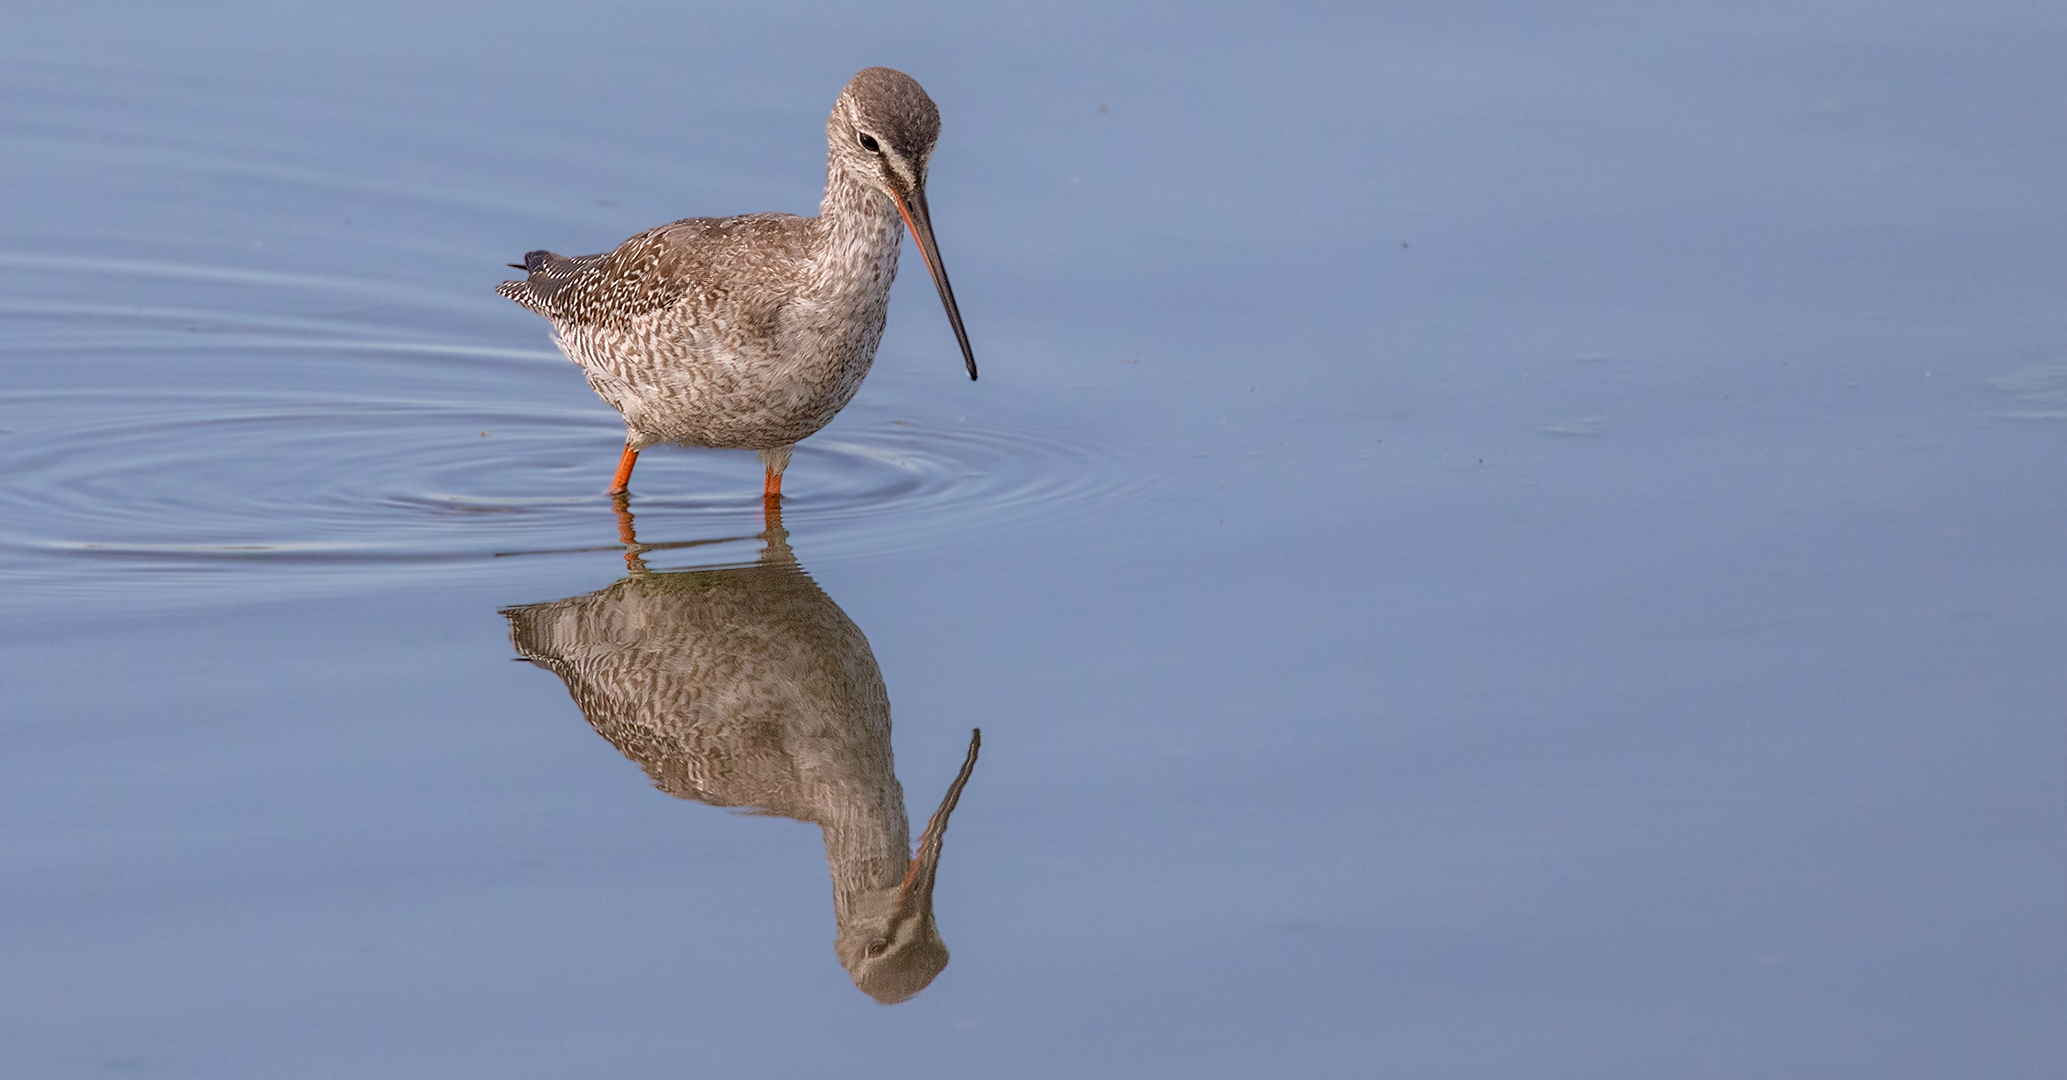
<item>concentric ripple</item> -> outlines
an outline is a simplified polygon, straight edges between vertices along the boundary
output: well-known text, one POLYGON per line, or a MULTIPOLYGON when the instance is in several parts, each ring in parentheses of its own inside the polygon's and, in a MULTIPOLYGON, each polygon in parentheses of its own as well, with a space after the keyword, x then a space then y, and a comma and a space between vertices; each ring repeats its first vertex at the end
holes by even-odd
MULTIPOLYGON (((137 564, 383 564, 450 561, 611 548, 617 540, 613 504, 602 491, 619 449, 616 416, 593 408, 555 410, 511 404, 491 406, 367 398, 320 401, 292 394, 215 394, 113 390, 0 395, 0 545, 20 551, 137 564)), ((1125 494, 1089 451, 1042 431, 991 425, 933 428, 888 420, 840 427, 800 444, 787 476, 786 525, 812 537, 814 549, 859 552, 928 545, 978 525, 988 528, 1110 503, 1125 494)), ((633 504, 643 542, 750 535, 760 530, 760 467, 751 452, 654 448, 642 458, 633 504)))
MULTIPOLYGON (((519 350, 481 317, 484 298, 358 282, 157 263, 7 255, 0 266, 37 294, 0 303, 0 347, 44 387, 0 392, 0 555, 0 575, 123 585, 134 573, 245 574, 289 582, 298 566, 333 580, 513 557, 621 549, 616 507, 603 490, 621 448, 621 423, 543 343, 519 350)), ((880 375, 856 405, 798 448, 785 479, 784 523, 815 559, 927 547, 1037 519, 1048 524, 1121 506, 1133 492, 1111 448, 991 416, 933 423, 880 375)), ((640 543, 696 550, 699 561, 753 557, 750 538, 730 551, 709 544, 762 531, 761 468, 751 452, 658 447, 641 456, 632 503, 640 543)))

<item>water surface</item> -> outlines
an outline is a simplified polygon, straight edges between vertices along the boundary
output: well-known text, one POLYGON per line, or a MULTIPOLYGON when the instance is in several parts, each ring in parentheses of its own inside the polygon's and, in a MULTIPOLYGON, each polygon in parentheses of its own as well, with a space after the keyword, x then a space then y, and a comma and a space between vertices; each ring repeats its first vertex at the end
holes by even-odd
MULTIPOLYGON (((1 1043, 22 1075, 1691 1076, 2049 1076, 2066 1057, 2067 861, 2062 453, 2067 450, 2067 219, 2057 80, 2067 21, 2046 6, 1815 4, 1695 12, 1610 4, 1351 10, 763 6, 742 14, 658 6, 24 6, 0 38, 0 632, 1 1043), (588 253, 670 218, 815 206, 826 110, 848 75, 873 63, 914 73, 945 115, 928 194, 985 377, 970 385, 929 284, 909 255, 877 366, 853 407, 799 450, 771 540, 751 453, 656 451, 641 459, 632 550, 605 487, 622 428, 497 283, 526 249, 588 253), (767 570, 774 551, 786 596, 865 650, 822 648, 885 698, 857 744, 892 769, 914 834, 984 732, 940 865, 933 909, 951 961, 916 997, 887 1009, 857 989, 839 951, 842 862, 816 823, 669 797, 672 758, 611 737, 503 613, 726 589, 767 570)), ((861 805, 894 834, 881 768, 861 805)))

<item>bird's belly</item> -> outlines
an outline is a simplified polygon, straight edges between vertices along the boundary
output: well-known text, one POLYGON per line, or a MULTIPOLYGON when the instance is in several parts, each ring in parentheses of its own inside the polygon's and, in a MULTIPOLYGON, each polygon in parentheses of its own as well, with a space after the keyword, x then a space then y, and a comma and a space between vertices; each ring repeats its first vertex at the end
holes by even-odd
POLYGON ((756 347, 692 336, 669 341, 585 328, 570 328, 559 335, 560 348, 584 370, 594 391, 623 415, 635 441, 648 446, 660 442, 723 448, 768 449, 792 444, 824 427, 853 397, 871 365, 873 349, 800 362, 769 346, 756 347))

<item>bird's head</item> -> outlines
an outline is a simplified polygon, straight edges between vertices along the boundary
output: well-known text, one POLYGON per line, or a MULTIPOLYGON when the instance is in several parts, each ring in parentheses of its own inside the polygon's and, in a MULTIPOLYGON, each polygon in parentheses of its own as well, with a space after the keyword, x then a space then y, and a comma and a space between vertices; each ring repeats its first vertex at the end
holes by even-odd
POLYGON ((828 123, 828 139, 835 158, 850 174, 863 177, 900 202, 924 190, 927 169, 940 131, 939 108, 914 79, 898 71, 879 67, 866 69, 854 76, 843 90, 828 123))
POLYGON ((973 732, 964 765, 928 825, 900 883, 892 888, 873 891, 858 898, 848 922, 837 929, 836 952, 858 988, 883 1004, 897 1004, 921 992, 948 963, 949 953, 938 932, 933 913, 934 886, 947 822, 972 771, 980 748, 980 730, 973 732))
POLYGON ((895 70, 875 66, 857 73, 843 90, 828 120, 828 136, 833 167, 876 187, 891 199, 918 245, 948 315, 972 380, 978 376, 976 362, 935 241, 925 190, 927 171, 940 129, 939 108, 913 78, 895 70))

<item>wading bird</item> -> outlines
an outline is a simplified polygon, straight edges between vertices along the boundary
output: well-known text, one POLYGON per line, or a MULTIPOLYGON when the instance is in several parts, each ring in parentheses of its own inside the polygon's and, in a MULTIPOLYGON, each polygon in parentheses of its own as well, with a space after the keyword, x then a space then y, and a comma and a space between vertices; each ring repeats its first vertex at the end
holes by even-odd
POLYGON ((904 228, 912 233, 937 288, 973 381, 978 369, 932 231, 924 184, 939 129, 939 109, 917 82, 901 72, 879 67, 858 72, 842 91, 827 121, 829 152, 825 192, 816 218, 774 213, 682 220, 634 235, 609 253, 574 257, 533 250, 520 266, 529 276, 502 284, 497 293, 548 319, 560 349, 584 371, 593 390, 624 416, 628 438, 610 492, 624 495, 639 452, 658 443, 757 450, 765 469, 764 497, 774 503, 795 443, 821 429, 852 399, 871 365, 882 334, 904 228))

